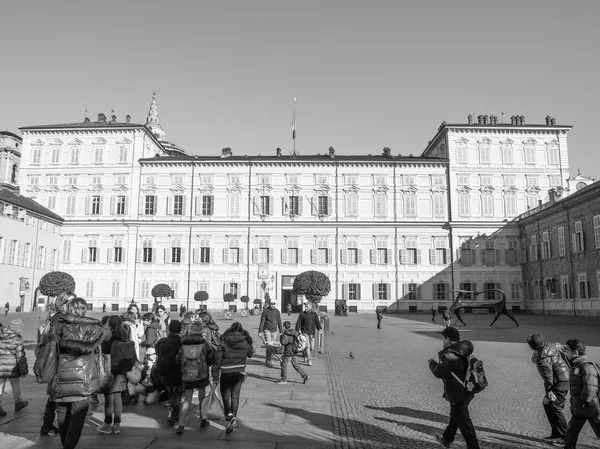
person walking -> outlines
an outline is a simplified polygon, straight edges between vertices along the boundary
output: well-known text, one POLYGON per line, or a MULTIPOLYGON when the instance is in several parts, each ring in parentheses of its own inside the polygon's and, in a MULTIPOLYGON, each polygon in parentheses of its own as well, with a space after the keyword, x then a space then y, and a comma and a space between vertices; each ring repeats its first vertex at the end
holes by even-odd
POLYGON ((450 326, 451 322, 451 315, 449 310, 447 309, 445 309, 442 316, 444 325, 446 328, 450 326))
POLYGON ((383 316, 383 312, 382 308, 378 306, 376 309, 377 327, 377 329, 381 329, 381 323, 383 316))
POLYGON ((239 399, 242 385, 246 378, 245 367, 246 369, 247 358, 254 357, 255 353, 252 338, 239 322, 234 322, 222 335, 216 354, 215 362, 211 371, 213 380, 214 388, 216 388, 220 385, 220 390, 223 400, 225 417, 227 422, 226 430, 226 434, 230 434, 237 426, 237 415, 239 404, 239 399))
POLYGON ((312 352, 314 349, 314 342, 316 330, 322 333, 321 323, 318 316, 311 306, 311 302, 304 302, 304 310, 299 315, 294 329, 304 334, 308 337, 309 343, 303 354, 305 361, 309 367, 312 365, 312 352))
MULTIPOLYGON (((264 309, 262 313, 258 331, 259 335, 263 336, 265 343, 279 342, 279 335, 282 331, 282 325, 280 312, 275 307, 274 302, 269 302, 268 307, 264 309)), ((272 360, 273 354, 268 345, 267 345, 265 366, 273 368, 272 360)))
POLYGON ((5 315, 6 317, 8 313, 10 308, 10 303, 7 301, 5 305, 5 315))
POLYGON ((571 367, 569 380, 570 388, 571 418, 569 422, 563 449, 575 449, 579 435, 585 423, 589 422, 596 436, 600 439, 600 416, 599 395, 600 369, 597 364, 588 361, 586 353, 586 347, 583 341, 579 339, 571 339, 566 342, 564 350, 571 367))
POLYGON ((61 442, 64 449, 74 449, 79 441, 83 428, 89 407, 89 396, 98 390, 98 377, 97 368, 93 354, 105 339, 105 330, 100 321, 93 318, 79 316, 63 312, 64 304, 59 304, 57 298, 57 307, 58 313, 53 316, 50 325, 49 332, 54 334, 58 339, 58 346, 60 354, 57 373, 52 383, 52 395, 56 404, 56 411, 61 442))
POLYGON ((431 308, 431 313, 432 317, 431 321, 434 322, 435 322, 435 320, 438 308, 437 310, 437 308, 434 304, 431 308))
POLYGON ((527 342, 529 346, 533 351, 531 361, 536 367, 544 383, 545 394, 542 402, 551 430, 551 434, 543 439, 549 442, 556 441, 564 441, 567 430, 567 421, 563 412, 569 387, 569 367, 566 362, 562 350, 562 346, 558 343, 545 341, 542 334, 534 333, 527 338, 527 342))
POLYGON ((297 330, 291 328, 291 324, 288 320, 283 323, 284 331, 280 337, 280 341, 283 349, 283 355, 281 363, 281 378, 278 384, 287 384, 287 369, 289 364, 291 363, 293 367, 301 376, 304 384, 309 380, 310 376, 307 375, 299 365, 296 360, 296 354, 293 349, 293 347, 299 333, 297 330))
POLYGON ((102 309, 102 313, 105 314, 106 312, 106 307, 107 309, 106 303, 103 303, 102 309))
POLYGON ((468 366, 468 358, 473 352, 474 348, 472 343, 467 340, 460 341, 460 333, 455 327, 447 327, 441 332, 443 349, 438 354, 439 362, 429 358, 429 367, 434 376, 443 380, 444 388, 444 397, 450 404, 450 421, 442 434, 436 434, 435 439, 448 449, 455 438, 458 429, 461 433, 466 443, 467 449, 480 449, 474 426, 471 420, 468 407, 474 396, 472 392, 467 391, 465 387, 458 379, 465 379, 468 366))
POLYGON ((177 320, 171 320, 169 324, 169 332, 168 336, 159 340, 156 344, 157 364, 157 372, 160 377, 160 383, 165 386, 169 394, 170 413, 167 420, 170 425, 174 426, 178 423, 180 416, 180 407, 182 392, 182 379, 181 366, 176 362, 176 358, 181 346, 181 342, 180 335, 182 328, 181 322, 177 320))
POLYGON ((288 302, 286 306, 286 310, 289 317, 290 315, 291 317, 292 309, 291 303, 288 302))
POLYGON ((0 417, 8 415, 2 407, 3 397, 7 380, 10 382, 14 401, 14 408, 15 412, 19 411, 28 405, 28 401, 22 399, 21 394, 21 389, 20 378, 25 377, 28 373, 28 366, 21 335, 13 330, 9 327, 3 327, 0 322, 0 417))
MULTIPOLYGON (((189 328, 187 333, 181 339, 181 347, 176 358, 177 362, 181 365, 183 398, 181 409, 179 425, 176 432, 179 435, 183 434, 187 422, 191 413, 193 393, 195 389, 198 389, 198 396, 200 404, 205 395, 205 388, 210 385, 210 374, 209 367, 215 363, 215 352, 212 347, 202 336, 202 328, 200 323, 193 323, 189 328)), ((200 427, 203 428, 210 426, 209 420, 202 416, 202 407, 200 407, 200 427)))

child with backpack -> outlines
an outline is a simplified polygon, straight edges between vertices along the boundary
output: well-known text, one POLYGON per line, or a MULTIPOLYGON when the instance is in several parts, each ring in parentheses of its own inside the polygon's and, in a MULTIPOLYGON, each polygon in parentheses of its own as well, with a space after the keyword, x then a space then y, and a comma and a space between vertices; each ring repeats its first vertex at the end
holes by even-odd
POLYGON ((135 344, 130 338, 130 328, 123 324, 121 317, 114 315, 108 319, 107 325, 112 334, 110 339, 103 342, 101 346, 103 354, 110 354, 111 358, 111 370, 114 376, 114 383, 102 391, 105 399, 105 417, 103 425, 97 428, 97 431, 102 434, 120 433, 120 427, 123 404, 121 394, 126 388, 127 382, 126 373, 132 369, 137 359, 137 355, 135 349, 135 344))
POLYGON ((308 341, 305 335, 300 333, 291 327, 291 323, 286 320, 283 324, 284 331, 281 336, 280 341, 283 348, 283 355, 281 363, 281 380, 277 383, 281 385, 287 384, 287 366, 291 363, 295 370, 301 375, 304 384, 311 378, 305 373, 297 362, 296 357, 298 354, 302 354, 307 348, 308 341))
MULTIPOLYGON (((176 361, 181 364, 183 399, 181 407, 179 425, 175 433, 179 435, 183 434, 185 427, 192 409, 192 400, 194 389, 198 389, 198 396, 200 403, 205 395, 205 387, 210 384, 209 366, 213 365, 215 361, 215 352, 209 343, 203 338, 201 325, 197 322, 192 324, 185 335, 181 338, 181 346, 177 355, 176 361)), ((200 406, 200 427, 203 428, 210 426, 208 419, 202 417, 202 409, 200 406)))

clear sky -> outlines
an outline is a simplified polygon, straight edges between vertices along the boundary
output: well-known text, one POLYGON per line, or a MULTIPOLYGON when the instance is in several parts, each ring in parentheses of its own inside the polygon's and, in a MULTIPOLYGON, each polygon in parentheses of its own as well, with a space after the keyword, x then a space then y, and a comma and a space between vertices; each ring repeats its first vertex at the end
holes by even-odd
POLYGON ((93 121, 101 111, 109 117, 113 107, 120 122, 129 113, 135 123, 145 122, 153 90, 157 92, 159 119, 169 139, 184 147, 190 154, 217 155, 223 147, 231 147, 235 155, 274 154, 278 146, 288 155, 292 147, 291 128, 293 97, 297 97, 297 151, 301 154, 324 154, 332 145, 338 154, 378 154, 388 145, 394 155, 420 154, 442 121, 465 124, 468 113, 503 115, 506 123, 513 114, 525 115, 527 123, 543 123, 545 115, 556 117, 558 124, 574 125, 569 137, 570 171, 600 179, 599 115, 600 91, 600 1, 527 0, 481 1, 366 1, 134 1, 21 1, 3 2, 0 12, 0 128, 15 132, 22 126, 83 121, 85 108, 93 121))

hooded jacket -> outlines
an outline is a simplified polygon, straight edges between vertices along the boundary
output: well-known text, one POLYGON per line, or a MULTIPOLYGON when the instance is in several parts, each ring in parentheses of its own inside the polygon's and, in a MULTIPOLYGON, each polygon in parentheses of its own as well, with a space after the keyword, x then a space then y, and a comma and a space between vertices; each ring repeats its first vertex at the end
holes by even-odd
POLYGON ((157 359, 156 366, 160 379, 161 384, 168 386, 178 386, 182 385, 182 377, 180 364, 176 362, 176 357, 181 346, 181 340, 178 334, 170 333, 167 337, 160 339, 156 344, 156 351, 157 359))
POLYGON ((312 337, 315 335, 316 329, 321 330, 321 326, 318 315, 312 310, 307 312, 303 311, 299 314, 298 319, 295 326, 295 330, 299 331, 312 337))
POLYGON ((595 418, 599 416, 600 411, 599 404, 598 391, 600 379, 600 374, 597 370, 596 366, 588 361, 587 355, 581 355, 571 361, 570 379, 571 411, 573 416, 588 418, 595 418))
POLYGON ((182 382, 183 387, 184 389, 203 388, 209 385, 210 380, 208 368, 215 363, 215 352, 209 343, 199 334, 189 334, 181 337, 181 347, 176 357, 177 363, 181 365, 184 358, 184 351, 183 347, 187 345, 205 345, 204 352, 206 359, 207 368, 206 375, 206 379, 193 382, 182 382))
POLYGON ((215 361, 212 367, 212 375, 213 379, 219 379, 219 373, 245 372, 247 358, 255 356, 252 339, 246 330, 242 333, 228 329, 222 336, 217 349, 215 361))
POLYGON ((145 348, 150 347, 154 348, 156 344, 160 337, 162 331, 159 323, 156 321, 150 323, 146 328, 144 335, 144 340, 140 344, 140 346, 145 348))
POLYGON ((27 374, 28 372, 28 368, 24 350, 23 341, 20 335, 9 328, 5 327, 0 327, 0 378, 17 378, 27 374))
POLYGON ((295 339, 298 334, 298 331, 294 329, 286 329, 281 336, 280 340, 283 350, 283 357, 292 357, 297 355, 293 350, 293 346, 295 339))
POLYGON ((561 345, 558 343, 546 342, 542 348, 533 351, 532 356, 532 363, 536 365, 538 371, 544 382, 545 392, 547 393, 552 390, 565 392, 569 390, 569 367, 563 357, 561 351, 561 345))
POLYGON ((451 403, 457 403, 471 400, 474 396, 472 392, 468 392, 464 387, 452 374, 453 372, 460 380, 465 378, 468 366, 468 358, 473 352, 474 348, 472 343, 468 340, 464 340, 453 343, 438 353, 439 362, 431 361, 429 366, 434 376, 443 380, 444 386, 444 398, 451 403))

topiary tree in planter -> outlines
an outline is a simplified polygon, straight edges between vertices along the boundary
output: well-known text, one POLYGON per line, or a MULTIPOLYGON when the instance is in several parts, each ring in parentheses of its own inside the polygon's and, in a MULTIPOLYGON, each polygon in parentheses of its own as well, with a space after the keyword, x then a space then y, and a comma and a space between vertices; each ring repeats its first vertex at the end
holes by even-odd
MULTIPOLYGON (((223 299, 226 303, 230 303, 234 301, 235 300, 235 296, 231 293, 225 293, 223 299)), ((227 307, 227 309, 228 311, 230 307, 227 307)))
POLYGON ((159 284, 155 285, 152 289, 151 294, 153 296, 154 300, 153 310, 155 311, 158 304, 158 298, 171 298, 173 295, 173 291, 168 284, 159 284))
MULTIPOLYGON (((208 300, 209 298, 209 296, 207 292, 205 291, 199 291, 194 294, 194 300, 202 303, 208 300)), ((201 305, 201 308, 203 309, 206 307, 203 305, 201 305)))
POLYGON ((302 295, 310 302, 316 305, 321 301, 322 297, 328 295, 331 289, 331 283, 328 277, 323 273, 312 270, 301 273, 294 278, 293 291, 296 295, 302 295))
MULTIPOLYGON (((47 273, 40 279, 39 286, 39 292, 43 295, 55 300, 58 295, 64 292, 74 292, 76 285, 74 278, 70 274, 59 271, 54 271, 47 273)), ((49 309, 47 313, 51 313, 49 309)))
POLYGON ((248 304, 250 300, 250 299, 247 295, 243 295, 239 300, 245 304, 245 308, 248 309, 248 304))

